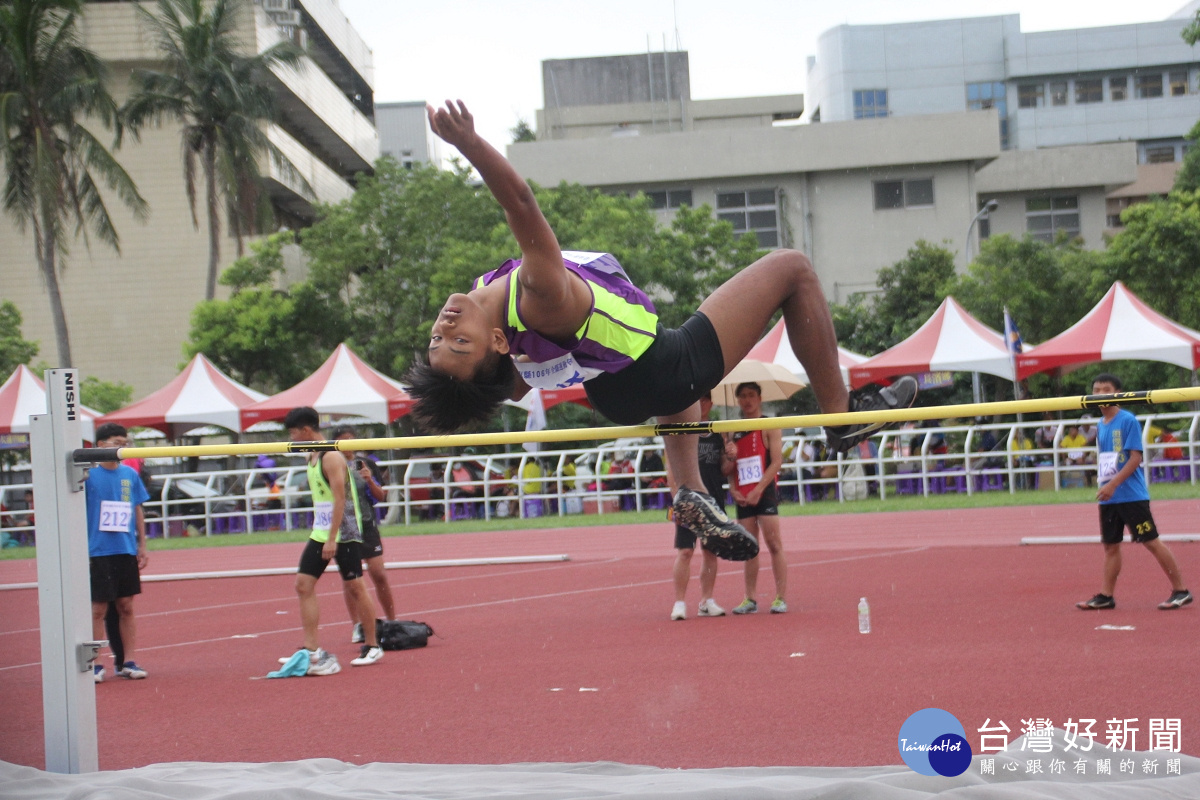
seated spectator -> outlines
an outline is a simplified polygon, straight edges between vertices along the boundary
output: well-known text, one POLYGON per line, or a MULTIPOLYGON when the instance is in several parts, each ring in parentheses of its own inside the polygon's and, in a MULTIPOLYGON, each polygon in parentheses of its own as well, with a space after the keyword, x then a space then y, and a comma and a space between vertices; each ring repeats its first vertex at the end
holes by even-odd
POLYGON ((1087 448, 1094 448, 1096 445, 1098 430, 1093 416, 1089 414, 1083 414, 1080 419, 1080 433, 1087 439, 1087 448))
POLYGON ((1058 425, 1051 412, 1043 412, 1043 425, 1035 430, 1034 441, 1037 449, 1049 449, 1053 448, 1055 437, 1058 429, 1058 425))
POLYGON ((1066 435, 1062 437, 1060 444, 1065 453, 1065 464, 1075 466, 1090 463, 1089 456, 1090 452, 1087 448, 1087 438, 1081 433, 1078 425, 1074 424, 1068 426, 1066 435))
POLYGON ((1182 460, 1184 456, 1182 448, 1178 445, 1179 441, 1177 437, 1168 429, 1163 429, 1162 433, 1154 441, 1163 446, 1152 460, 1182 460))

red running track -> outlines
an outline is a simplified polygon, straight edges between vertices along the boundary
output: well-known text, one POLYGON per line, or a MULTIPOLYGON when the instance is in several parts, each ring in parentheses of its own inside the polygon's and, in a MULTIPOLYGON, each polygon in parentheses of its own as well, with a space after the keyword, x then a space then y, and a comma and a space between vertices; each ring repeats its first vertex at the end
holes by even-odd
MULTIPOLYGON (((151 674, 146 681, 111 680, 97 687, 101 768, 118 769, 172 761, 272 761, 332 756, 350 762, 485 763, 611 761, 672 767, 899 764, 895 736, 906 717, 925 706, 944 707, 963 722, 973 747, 986 720, 1003 720, 1018 737, 1024 720, 1096 718, 1102 744, 1106 719, 1139 719, 1137 749, 1146 749, 1150 718, 1180 718, 1183 752, 1200 756, 1200 690, 1193 674, 1200 652, 1196 606, 1164 614, 1153 607, 1168 594, 1168 585, 1150 555, 1128 545, 1115 612, 1079 612, 1072 605, 1098 588, 1102 552, 1098 545, 1018 546, 1022 535, 1094 535, 1095 507, 1065 506, 783 518, 792 614, 695 619, 696 582, 689 587, 689 621, 671 623, 671 528, 662 524, 387 539, 388 560, 569 553, 565 563, 390 571, 402 616, 429 621, 440 635, 424 650, 390 653, 377 665, 357 669, 336 575, 322 578, 323 641, 343 661, 343 673, 325 678, 262 680, 301 640, 291 576, 149 583, 138 601, 140 662, 151 674), (857 633, 856 603, 863 594, 870 600, 873 632, 857 633), (1135 630, 1099 630, 1103 623, 1135 630)), ((44 759, 35 590, 0 591, 0 694, 6 706, 0 760, 41 767, 44 759)), ((151 573, 295 565, 299 544, 152 553, 151 573)), ((1165 533, 1197 532, 1200 501, 1155 502, 1158 526, 1165 533)), ((740 567, 723 563, 715 596, 728 608, 741 598, 740 567)), ((1174 543, 1185 577, 1200 587, 1200 544, 1174 543)), ((0 562, 0 584, 33 579, 33 562, 0 562)), ((760 574, 762 600, 771 589, 770 570, 760 574)))

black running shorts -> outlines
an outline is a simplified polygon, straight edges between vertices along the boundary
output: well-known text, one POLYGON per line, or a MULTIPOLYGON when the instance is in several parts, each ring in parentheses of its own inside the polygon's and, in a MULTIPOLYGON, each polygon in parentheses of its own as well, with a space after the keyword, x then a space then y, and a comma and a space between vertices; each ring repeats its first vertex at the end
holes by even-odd
MULTIPOLYGON (((338 543, 335 558, 343 581, 350 581, 362 577, 362 549, 360 541, 338 543)), ((329 564, 329 559, 322 558, 323 543, 308 538, 300 560, 298 572, 319 579, 329 564)))
POLYGON ((778 496, 776 485, 773 481, 764 490, 758 503, 752 506, 736 505, 736 518, 740 520, 760 516, 778 516, 778 496))
POLYGON ((1105 544, 1118 544, 1122 542, 1124 530, 1128 526, 1133 543, 1142 543, 1151 541, 1159 537, 1150 509, 1150 501, 1131 501, 1133 502, 1104 504, 1099 505, 1100 520, 1102 540, 1105 544))
POLYGON ((706 315, 697 311, 678 329, 659 328, 654 342, 636 362, 616 373, 605 373, 585 382, 584 386, 591 406, 610 420, 621 425, 637 425, 652 417, 672 415, 686 410, 719 383, 725 375, 724 358, 716 332, 706 315))
POLYGON ((93 603, 108 603, 124 597, 131 597, 141 593, 140 578, 136 555, 120 554, 119 555, 99 556, 90 559, 91 597, 93 603))
MULTIPOLYGON (((369 522, 365 522, 362 532, 363 538, 361 549, 361 554, 363 559, 369 559, 383 555, 383 548, 379 531, 378 526, 369 522)), ((371 509, 369 513, 373 514, 375 509, 371 509)))

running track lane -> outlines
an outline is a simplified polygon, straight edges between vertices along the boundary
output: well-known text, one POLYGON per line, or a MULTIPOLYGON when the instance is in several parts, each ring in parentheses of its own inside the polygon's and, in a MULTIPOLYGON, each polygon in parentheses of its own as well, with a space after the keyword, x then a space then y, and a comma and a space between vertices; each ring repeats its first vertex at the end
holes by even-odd
MULTIPOLYGON (((1150 556, 1128 547, 1116 612, 1078 613, 1071 604, 1095 591, 1101 563, 1098 546, 1017 547, 1021 535, 1093 533, 1093 506, 784 518, 794 613, 670 623, 670 527, 661 525, 388 539, 388 560, 547 552, 571 552, 569 563, 391 571, 402 616, 428 620, 442 636, 424 650, 388 654, 379 665, 356 669, 335 575, 321 580, 325 643, 344 661, 343 674, 322 679, 256 680, 300 642, 290 576, 149 584, 139 601, 141 661, 152 673, 146 682, 113 681, 97 687, 102 768, 115 769, 166 761, 267 761, 326 756, 357 762, 487 763, 608 760, 673 767, 899 764, 894 737, 905 717, 932 704, 958 715, 973 746, 985 719, 1004 720, 1017 736, 1023 719, 1098 718, 1139 718, 1143 749, 1150 718, 1181 718, 1184 753, 1199 754, 1200 702, 1195 682, 1168 667, 1197 663, 1196 606, 1172 614, 1153 610, 1166 584, 1150 556), (857 634, 855 606, 863 593, 871 600, 873 633, 857 634), (1135 627, 1134 631, 1095 630, 1103 623, 1135 627)), ((8 706, 0 759, 41 767, 43 758, 35 591, 0 593, 0 693, 8 706)), ((154 554, 158 570, 204 569, 199 556, 246 568, 294 561, 297 544, 154 554)), ((1187 532, 1197 519, 1196 502, 1154 503, 1163 532, 1187 532)), ((723 563, 716 599, 728 608, 740 599, 740 568, 723 563)), ((1187 577, 1200 575, 1200 545, 1173 544, 1187 577)), ((688 608, 693 617, 697 590, 692 582, 688 608)))

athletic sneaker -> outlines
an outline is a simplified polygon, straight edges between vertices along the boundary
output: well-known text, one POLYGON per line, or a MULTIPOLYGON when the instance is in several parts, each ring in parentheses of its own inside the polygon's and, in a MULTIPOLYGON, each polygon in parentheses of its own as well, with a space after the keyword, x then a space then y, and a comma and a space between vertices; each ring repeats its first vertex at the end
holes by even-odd
MULTIPOLYGON (((284 665, 288 663, 294 656, 294 654, 292 656, 278 657, 278 664, 284 665)), ((309 651, 310 658, 310 662, 315 659, 315 654, 311 651, 309 651)), ((306 648, 302 645, 296 650, 298 651, 306 648)))
POLYGON ((758 609, 756 600, 745 598, 740 604, 732 609, 732 613, 736 615, 743 615, 756 613, 758 609))
MULTIPOLYGON (((888 387, 884 387, 877 392, 856 392, 851 394, 849 408, 851 412, 874 411, 900 409, 911 407, 917 395, 918 389, 917 381, 910 376, 904 376, 888 387)), ((853 447, 877 432, 895 427, 899 422, 878 422, 833 427, 829 426, 825 427, 827 445, 830 453, 847 452, 853 447)))
POLYGON ((362 623, 355 623, 352 630, 351 643, 361 643, 365 642, 365 638, 362 623))
POLYGON ((103 682, 105 677, 105 671, 103 666, 99 664, 94 664, 93 670, 94 682, 98 684, 103 682))
POLYGON ((143 679, 147 677, 147 672, 132 661, 126 661, 120 669, 115 673, 128 679, 143 679))
POLYGON ((682 600, 674 603, 670 618, 673 621, 686 620, 686 604, 682 600))
POLYGON ((307 671, 307 675, 316 676, 332 675, 340 672, 340 666, 336 656, 322 649, 318 649, 315 657, 310 657, 310 664, 307 671))
POLYGON ((384 652, 380 646, 370 646, 364 644, 360 651, 360 657, 353 659, 350 663, 354 666, 360 666, 374 664, 383 658, 384 652))
POLYGON ((781 598, 778 597, 773 600, 769 610, 771 614, 780 614, 787 613, 788 609, 786 602, 781 598))
POLYGON ((758 542, 742 526, 730 520, 710 495, 682 487, 678 492, 673 503, 675 521, 683 526, 700 539, 703 547, 721 558, 737 561, 745 561, 758 555, 758 542))
POLYGON ((725 610, 721 607, 710 597, 700 603, 698 609, 698 616, 705 617, 720 617, 725 615, 725 610))
POLYGON ((1189 590, 1185 590, 1174 591, 1169 599, 1158 605, 1158 609, 1163 610, 1171 610, 1180 608, 1193 602, 1193 596, 1189 590))
POLYGON ((1084 610, 1115 609, 1115 601, 1114 597, 1098 593, 1091 599, 1077 603, 1077 608, 1084 610))

